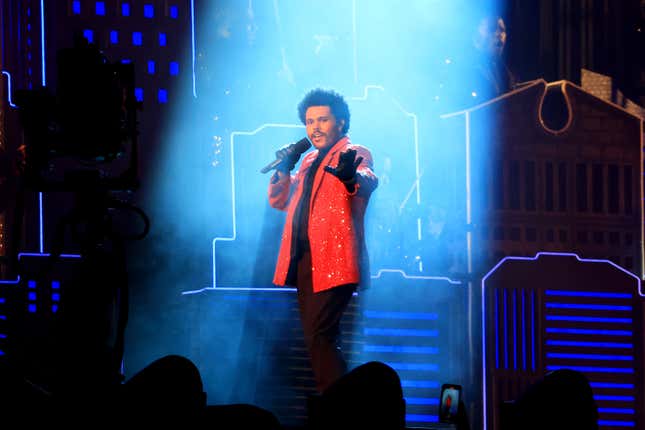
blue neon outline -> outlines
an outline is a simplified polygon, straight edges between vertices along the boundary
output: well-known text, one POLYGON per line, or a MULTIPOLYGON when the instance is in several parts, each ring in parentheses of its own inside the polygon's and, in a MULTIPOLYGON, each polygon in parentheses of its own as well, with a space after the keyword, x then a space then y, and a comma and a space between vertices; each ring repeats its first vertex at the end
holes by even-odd
POLYGON ((386 362, 384 363, 396 370, 412 370, 434 372, 439 372, 439 365, 432 363, 422 363, 400 362, 386 362))
POLYGON ((46 57, 45 52, 45 36, 44 13, 45 15, 44 6, 44 0, 40 0, 40 6, 41 14, 40 12, 41 24, 41 63, 42 83, 42 87, 46 86, 46 68, 45 61, 46 57))
MULTIPOLYGON (((18 261, 24 256, 33 257, 41 256, 42 257, 48 257, 52 254, 46 253, 18 253, 18 261)), ((17 275, 17 278, 14 280, 0 280, 0 284, 16 284, 20 283, 21 279, 20 275, 17 275)), ((83 256, 76 254, 61 254, 60 257, 63 258, 75 258, 79 259, 83 256)))
POLYGON ((196 53, 195 44, 196 46, 195 37, 195 28, 194 5, 194 0, 190 0, 191 25, 192 55, 192 80, 193 94, 194 98, 197 98, 196 85, 196 53))
MULTIPOLYGON (((527 257, 507 256, 503 258, 484 275, 481 280, 482 290, 482 351, 482 384, 483 406, 482 410, 483 422, 483 430, 487 430, 488 426, 487 400, 487 383, 486 360, 487 345, 486 340, 486 282, 491 275, 503 264, 508 260, 535 261, 544 255, 555 256, 567 256, 576 258, 578 261, 586 263, 602 263, 609 264, 636 280, 636 289, 640 297, 645 297, 642 291, 641 279, 637 276, 609 260, 603 259, 584 259, 574 253, 567 253, 542 251, 535 254, 535 257, 527 257)), ((532 336, 534 336, 534 310, 533 303, 534 291, 531 291, 532 307, 532 336)), ((534 337, 532 347, 535 348, 534 337)), ((535 371, 534 360, 533 362, 533 371, 535 371)), ((534 351, 532 359, 535 360, 534 351)))
MULTIPOLYGON (((44 88, 46 85, 46 65, 45 42, 45 31, 44 16, 45 12, 44 7, 44 0, 40 0, 40 4, 41 32, 41 63, 42 85, 44 88)), ((39 191, 39 249, 40 253, 44 253, 44 233, 43 210, 43 193, 39 191)))
POLYGON ((436 415, 424 414, 408 414, 406 413, 405 417, 407 422, 438 422, 438 416, 436 415))
POLYGON ((598 410, 599 413, 619 414, 634 415, 636 411, 632 408, 607 408, 599 407, 598 410))
POLYGON ((2 70, 2 74, 6 75, 7 77, 7 86, 8 90, 7 95, 8 102, 10 107, 15 108, 16 108, 16 106, 12 101, 12 91, 11 80, 11 76, 9 72, 5 70, 2 70))

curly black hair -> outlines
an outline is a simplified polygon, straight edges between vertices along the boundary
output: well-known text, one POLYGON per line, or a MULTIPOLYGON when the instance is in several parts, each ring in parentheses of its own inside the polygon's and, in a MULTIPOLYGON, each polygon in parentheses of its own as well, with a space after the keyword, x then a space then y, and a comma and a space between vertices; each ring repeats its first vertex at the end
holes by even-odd
POLYGON ((306 122, 306 112, 309 107, 314 106, 329 106, 331 111, 337 120, 344 120, 344 125, 341 131, 342 134, 346 134, 349 128, 350 122, 350 114, 348 105, 342 95, 332 90, 327 90, 319 88, 315 88, 307 93, 298 105, 298 114, 301 121, 304 125, 306 122))

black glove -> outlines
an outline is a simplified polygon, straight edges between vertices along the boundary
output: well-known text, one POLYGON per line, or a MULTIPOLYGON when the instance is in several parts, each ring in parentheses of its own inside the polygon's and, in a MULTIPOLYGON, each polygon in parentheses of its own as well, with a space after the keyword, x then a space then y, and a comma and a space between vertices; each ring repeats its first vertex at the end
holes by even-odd
POLYGON ((282 160, 275 169, 284 173, 288 173, 293 170, 301 155, 301 153, 296 151, 295 146, 290 144, 283 147, 278 150, 275 154, 277 158, 282 160))
POLYGON ((329 166, 325 166, 325 171, 331 173, 344 183, 348 185, 354 184, 356 180, 356 171, 363 159, 363 157, 356 158, 356 150, 352 149, 348 149, 347 151, 343 152, 339 155, 339 160, 336 168, 329 166))

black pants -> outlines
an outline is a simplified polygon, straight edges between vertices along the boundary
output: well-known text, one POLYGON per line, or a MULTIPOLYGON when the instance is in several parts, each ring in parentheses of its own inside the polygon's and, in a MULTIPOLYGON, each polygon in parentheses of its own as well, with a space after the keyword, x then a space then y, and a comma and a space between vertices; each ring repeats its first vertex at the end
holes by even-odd
POLYGON ((346 373, 347 365, 340 348, 340 323, 342 316, 348 305, 353 293, 356 289, 356 284, 347 284, 313 294, 310 252, 305 252, 298 263, 297 290, 300 315, 306 345, 308 350, 317 388, 321 393, 336 380, 346 373))

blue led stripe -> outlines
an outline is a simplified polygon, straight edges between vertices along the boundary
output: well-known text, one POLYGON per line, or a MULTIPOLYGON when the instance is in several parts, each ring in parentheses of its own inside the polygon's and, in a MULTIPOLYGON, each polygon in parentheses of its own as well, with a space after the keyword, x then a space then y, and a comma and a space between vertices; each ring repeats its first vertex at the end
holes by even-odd
POLYGON ((548 315, 546 318, 547 321, 563 321, 586 322, 598 322, 611 323, 630 324, 633 322, 632 318, 623 318, 601 317, 572 316, 548 315))
POLYGON ((527 365, 526 342, 526 331, 525 308, 525 297, 526 291, 521 289, 521 308, 522 330, 522 369, 526 371, 527 365))
POLYGON ((409 329, 376 328, 364 328, 364 335, 394 336, 404 336, 427 337, 438 337, 438 330, 431 330, 409 329))
POLYGON ((396 370, 408 370, 431 371, 438 371, 440 367, 436 364, 430 363, 415 363, 393 362, 386 362, 386 364, 396 370))
POLYGON ((384 311, 377 311, 365 310, 364 315, 368 318, 395 319, 403 319, 426 320, 435 320, 439 318, 437 313, 406 312, 384 311))
POLYGON ((594 395, 594 400, 613 401, 621 401, 619 402, 628 401, 634 401, 636 397, 632 396, 627 396, 607 395, 594 395))
POLYGON ((406 417, 406 421, 411 422, 438 422, 438 416, 436 415, 418 414, 406 414, 405 417, 406 417))
POLYGON ((622 383, 600 382, 590 382, 590 386, 593 388, 608 388, 629 389, 634 389, 635 385, 632 383, 622 383))
POLYGON ((604 420, 598 420, 598 424, 599 426, 618 427, 635 427, 635 422, 631 421, 624 421, 604 420))
POLYGON ((535 291, 531 290, 531 338, 532 360, 532 371, 535 371, 536 367, 535 360, 536 360, 536 356, 535 352, 536 348, 535 333, 535 302, 534 304, 535 296, 535 291))
POLYGON ((600 292, 569 291, 559 290, 546 290, 546 295, 549 296, 579 297, 586 297, 609 298, 620 298, 631 299, 633 294, 627 293, 600 292))
POLYGON ((584 329, 555 328, 547 328, 545 332, 550 333, 573 334, 605 335, 610 336, 631 336, 633 331, 625 330, 606 330, 584 329))
POLYGON ((550 340, 546 340, 546 346, 565 346, 588 347, 615 348, 626 348, 630 349, 633 348, 633 344, 629 343, 605 342, 578 341, 550 340))
POLYGON ((572 359, 595 360, 605 360, 628 361, 633 361, 635 357, 624 355, 611 355, 595 354, 561 353, 547 353, 547 358, 559 358, 572 359))
POLYGON ((568 309, 576 309, 599 310, 624 311, 632 311, 632 306, 614 305, 585 304, 564 303, 552 302, 546 302, 546 308, 568 309))
POLYGON ((635 369, 629 368, 602 367, 582 366, 566 366, 554 365, 550 365, 546 367, 548 371, 563 369, 568 369, 575 370, 581 372, 611 373, 633 374, 635 369))
POLYGON ((413 380, 401 379, 401 386, 405 388, 439 388, 440 386, 439 381, 429 380, 413 380))
POLYGON ((411 405, 438 405, 440 401, 436 398, 413 397, 405 397, 406 404, 411 405))
POLYGON ((504 368, 508 370, 508 327, 507 304, 507 293, 506 289, 503 289, 503 326, 504 330, 503 335, 503 342, 504 364, 504 368))
POLYGON ((631 408, 598 408, 598 412, 601 413, 622 414, 631 414, 631 415, 635 414, 635 410, 631 408))
POLYGON ((495 357, 496 369, 500 368, 499 352, 500 344, 499 346, 500 341, 499 336, 499 316, 498 307, 499 293, 498 295, 499 290, 495 288, 494 293, 495 293, 494 298, 494 311, 495 333, 495 357))
POLYGON ((512 292, 513 324, 513 368, 517 370, 517 320, 516 297, 516 292, 515 288, 512 292))
POLYGON ((368 352, 384 352, 401 353, 424 354, 436 354, 439 352, 439 348, 435 347, 403 346, 379 345, 371 345, 367 344, 363 346, 363 351, 368 352))

